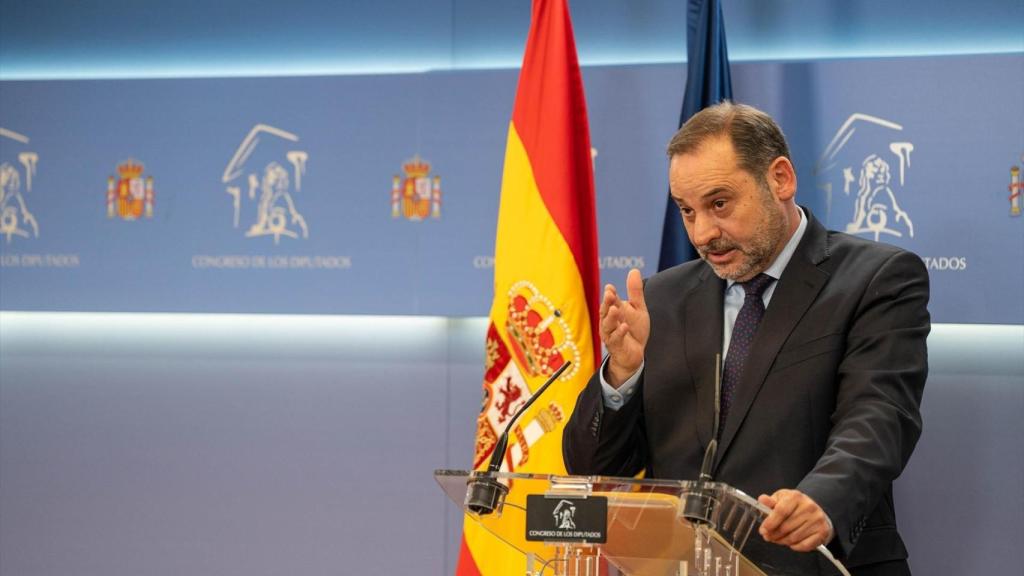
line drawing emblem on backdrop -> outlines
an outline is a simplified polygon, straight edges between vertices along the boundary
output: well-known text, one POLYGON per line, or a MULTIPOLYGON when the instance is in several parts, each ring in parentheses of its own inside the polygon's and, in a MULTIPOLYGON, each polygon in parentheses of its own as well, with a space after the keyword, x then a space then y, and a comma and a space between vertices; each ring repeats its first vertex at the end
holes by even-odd
POLYGON ((27 149, 30 141, 28 136, 0 127, 0 139, 4 144, 2 149, 4 153, 0 160, 0 236, 6 237, 6 243, 10 244, 13 237, 39 238, 39 226, 25 199, 25 194, 31 192, 38 162, 38 153, 27 149), (14 150, 18 150, 17 154, 8 158, 8 153, 14 150))
POLYGON ((830 222, 833 209, 834 191, 838 183, 844 195, 852 199, 852 214, 844 229, 847 233, 866 236, 878 241, 882 235, 913 238, 915 234, 914 225, 909 213, 900 206, 899 197, 903 195, 914 144, 902 139, 903 125, 863 113, 853 113, 840 127, 824 151, 813 172, 819 180, 819 187, 826 192, 827 215, 830 222), (894 165, 899 172, 894 175, 894 165))
POLYGON ((244 138, 228 163, 222 177, 222 183, 226 185, 226 193, 233 198, 233 226, 239 229, 241 221, 247 222, 245 237, 273 236, 275 244, 279 244, 281 236, 308 239, 309 231, 305 219, 298 209, 293 194, 300 192, 308 158, 308 151, 295 149, 300 137, 290 132, 264 124, 256 124, 244 138))
POLYGON ((432 167, 431 163, 417 155, 401 164, 404 176, 394 175, 392 179, 391 200, 391 218, 396 219, 402 218, 412 221, 422 221, 428 218, 435 219, 441 219, 441 192, 440 175, 430 176, 432 167))
POLYGON ((106 201, 106 210, 107 218, 112 218, 116 216, 126 221, 133 221, 144 217, 149 220, 153 215, 155 197, 154 186, 154 180, 151 175, 143 178, 144 164, 134 159, 128 159, 117 166, 118 177, 109 176, 107 180, 106 201))

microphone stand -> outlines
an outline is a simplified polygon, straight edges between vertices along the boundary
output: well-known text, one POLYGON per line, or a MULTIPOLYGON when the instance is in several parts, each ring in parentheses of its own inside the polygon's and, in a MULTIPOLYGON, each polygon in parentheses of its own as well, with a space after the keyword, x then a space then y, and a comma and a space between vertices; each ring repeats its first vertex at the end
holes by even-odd
POLYGON ((571 365, 571 361, 565 361, 514 415, 499 438, 495 446, 487 469, 484 474, 476 475, 469 481, 465 503, 466 508, 481 516, 488 515, 501 506, 508 491, 508 487, 497 480, 494 475, 500 471, 501 463, 505 456, 510 432, 515 422, 567 368, 571 365))
POLYGON ((684 504, 682 515, 688 520, 696 524, 706 524, 711 523, 712 516, 715 510, 713 497, 710 492, 706 491, 706 485, 712 482, 712 470, 718 445, 717 436, 720 427, 721 399, 721 354, 716 354, 715 363, 715 388, 713 430, 712 437, 706 448, 700 472, 694 493, 689 496, 684 504))

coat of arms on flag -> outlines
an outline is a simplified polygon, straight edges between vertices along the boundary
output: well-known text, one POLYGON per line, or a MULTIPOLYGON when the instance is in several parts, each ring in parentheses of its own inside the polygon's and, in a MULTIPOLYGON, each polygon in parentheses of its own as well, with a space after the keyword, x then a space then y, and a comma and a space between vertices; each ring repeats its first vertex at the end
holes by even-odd
POLYGON ((411 221, 421 221, 428 218, 441 219, 441 193, 440 176, 430 176, 432 165, 417 155, 403 163, 402 168, 404 176, 395 175, 392 179, 391 202, 391 218, 404 218, 411 221))
POLYGON ((124 220, 136 220, 143 217, 151 219, 153 215, 154 199, 153 176, 143 178, 144 164, 130 158, 117 166, 118 178, 108 177, 106 199, 107 217, 112 219, 116 216, 124 220))
POLYGON ((571 328, 564 318, 562 312, 529 281, 521 281, 514 284, 509 291, 508 316, 506 327, 511 338, 511 345, 521 366, 525 368, 530 376, 550 375, 567 361, 573 362, 568 373, 562 374, 562 379, 569 380, 577 373, 580 362, 579 350, 575 343, 571 328))
MULTIPOLYGON (((493 324, 491 324, 487 334, 485 363, 484 394, 480 416, 478 417, 474 467, 478 468, 491 457, 498 437, 505 429, 511 419, 533 395, 527 383, 522 371, 493 324)), ((522 419, 510 432, 510 444, 504 460, 503 470, 515 471, 528 461, 531 446, 545 434, 556 429, 564 420, 565 414, 561 406, 552 400, 524 423, 522 419)), ((554 369, 547 370, 543 375, 548 376, 563 364, 559 361, 554 369)), ((560 378, 567 380, 572 376, 564 374, 560 378)), ((550 347, 557 349, 559 345, 550 347)))

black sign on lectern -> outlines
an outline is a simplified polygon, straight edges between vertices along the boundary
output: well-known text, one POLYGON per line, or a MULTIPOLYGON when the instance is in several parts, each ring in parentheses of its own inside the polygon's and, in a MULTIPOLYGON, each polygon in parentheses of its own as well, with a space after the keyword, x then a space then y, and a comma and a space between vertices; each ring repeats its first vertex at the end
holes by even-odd
POLYGON ((553 497, 539 494, 527 495, 526 516, 526 541, 602 543, 607 542, 607 530, 608 502, 606 497, 599 496, 581 497, 563 496, 553 497))

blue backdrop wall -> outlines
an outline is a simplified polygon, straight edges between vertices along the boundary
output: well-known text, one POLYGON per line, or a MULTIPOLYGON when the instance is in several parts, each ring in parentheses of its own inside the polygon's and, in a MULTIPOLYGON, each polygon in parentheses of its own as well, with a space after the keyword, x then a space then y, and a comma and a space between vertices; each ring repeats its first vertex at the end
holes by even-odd
MULTIPOLYGON (((530 2, 241 3, 0 2, 0 7, 0 171, 5 183, 0 238, 0 574, 101 574, 452 573, 461 518, 429 479, 433 468, 470 466, 479 388, 503 147, 530 2), (402 542, 403 555, 384 552, 389 542, 402 542)), ((910 248, 926 258, 933 281, 932 372, 924 401, 925 435, 896 491, 916 573, 1003 573, 1021 565, 1024 505, 1024 222, 1011 198, 1012 168, 1024 160, 1024 37, 1012 23, 1024 20, 1020 2, 761 2, 724 2, 737 98, 774 113, 792 141, 803 203, 832 227, 910 248)), ((599 1, 573 5, 594 143, 603 280, 620 284, 628 266, 654 272, 666 186, 664 147, 678 116, 685 72, 684 12, 677 1, 599 1)))
MULTIPOLYGON (((483 315, 489 308, 494 229, 508 117, 517 76, 514 70, 303 78, 14 81, 3 84, 0 161, 7 179, 4 222, 0 223, 0 293, 6 310, 483 315)), ((1012 54, 778 63, 741 63, 734 66, 735 97, 772 112, 788 135, 800 178, 799 199, 830 227, 910 248, 925 258, 934 278, 932 313, 936 322, 1023 323, 1024 299, 1011 297, 1024 283, 1024 255, 1023 201, 1010 198, 1013 165, 1019 170, 1024 149, 1024 57, 1012 54)), ((601 260, 605 282, 621 282, 627 267, 654 271, 661 230, 653 219, 665 203, 667 162, 663 150, 678 117, 680 64, 590 67, 586 70, 598 204, 601 260)))

